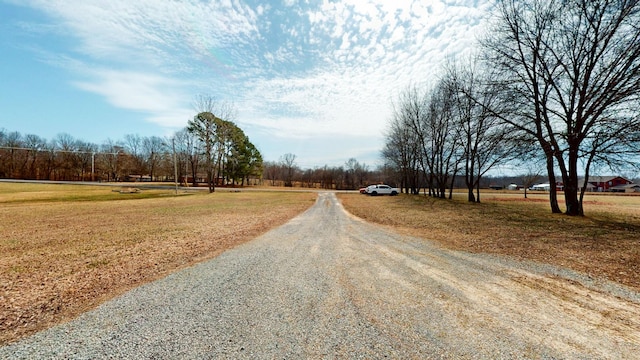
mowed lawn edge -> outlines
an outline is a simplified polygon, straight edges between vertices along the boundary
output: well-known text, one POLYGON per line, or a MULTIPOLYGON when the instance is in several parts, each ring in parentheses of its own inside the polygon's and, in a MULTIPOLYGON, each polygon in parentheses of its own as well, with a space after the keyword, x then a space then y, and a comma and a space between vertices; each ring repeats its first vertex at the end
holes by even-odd
POLYGON ((395 197, 373 197, 357 194, 338 194, 343 206, 349 213, 368 221, 390 227, 404 234, 434 241, 446 248, 476 253, 506 255, 514 258, 565 267, 588 275, 594 278, 606 279, 640 291, 640 196, 606 196, 588 195, 585 199, 585 217, 571 217, 566 215, 550 213, 547 194, 531 194, 527 200, 520 194, 488 193, 482 195, 482 203, 468 203, 464 194, 459 194, 452 200, 431 198, 421 195, 402 195, 395 197))
POLYGON ((92 308, 139 285, 158 279, 177 270, 214 257, 226 250, 252 239, 284 223, 312 206, 318 196, 313 193, 252 191, 203 193, 175 196, 169 191, 143 191, 139 194, 113 195, 110 188, 84 188, 46 185, 46 191, 37 191, 37 184, 32 186, 0 184, 0 316, 0 346, 71 319, 92 308))

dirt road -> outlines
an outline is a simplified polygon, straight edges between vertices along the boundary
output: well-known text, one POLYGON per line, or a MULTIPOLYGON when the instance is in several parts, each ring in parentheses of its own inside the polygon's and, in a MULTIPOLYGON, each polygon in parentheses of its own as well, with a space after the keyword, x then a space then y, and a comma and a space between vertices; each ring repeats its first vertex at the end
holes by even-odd
POLYGON ((414 358, 630 358, 636 358, 640 351, 640 294, 623 288, 543 265, 526 264, 501 258, 443 250, 425 240, 403 237, 350 216, 341 207, 334 194, 322 193, 313 207, 287 224, 216 258, 130 292, 73 321, 0 349, 0 358, 414 358))

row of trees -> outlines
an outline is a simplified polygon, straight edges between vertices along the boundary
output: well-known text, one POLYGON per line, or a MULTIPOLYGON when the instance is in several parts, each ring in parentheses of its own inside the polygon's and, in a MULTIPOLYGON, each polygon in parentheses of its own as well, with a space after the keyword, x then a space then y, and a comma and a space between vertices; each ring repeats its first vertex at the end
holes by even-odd
POLYGON ((345 190, 353 190, 369 184, 378 183, 389 183, 394 184, 395 180, 395 174, 387 169, 383 168, 372 170, 365 164, 359 162, 354 158, 349 159, 343 166, 326 166, 309 169, 302 169, 295 164, 296 155, 289 153, 284 155, 276 162, 265 162, 264 167, 263 179, 271 186, 297 186, 311 188, 315 188, 345 190))
MULTIPOLYGON (((385 160, 398 170, 401 186, 404 192, 417 194, 421 188, 426 188, 430 196, 445 198, 448 189, 450 198, 456 179, 461 175, 464 179, 469 201, 480 201, 480 186, 482 177, 490 170, 501 164, 517 158, 526 152, 527 148, 514 141, 513 134, 494 117, 484 109, 483 103, 476 102, 467 95, 467 91, 474 91, 476 81, 472 69, 450 68, 445 76, 432 89, 422 90, 414 86, 409 88, 402 93, 394 105, 394 115, 391 121, 386 143, 382 153, 385 160)), ((482 99, 485 104, 491 100, 490 95, 482 99)))
MULTIPOLYGON (((208 111, 197 114, 187 127, 170 137, 142 137, 138 135, 126 135, 124 139, 116 142, 109 140, 99 145, 78 140, 67 134, 60 134, 51 141, 32 134, 25 135, 0 129, 0 178, 84 181, 92 180, 117 181, 136 180, 159 181, 172 180, 189 181, 195 184, 205 181, 213 192, 216 184, 243 184, 250 178, 260 178, 262 174, 262 156, 241 129, 229 120, 224 120, 210 112, 232 107, 225 104, 216 109, 216 102, 209 98, 207 103, 202 98, 199 106, 209 106, 208 111)), ((230 111, 221 115, 233 115, 230 111)))
POLYGON ((126 135, 122 141, 116 142, 109 140, 99 145, 78 140, 67 134, 60 134, 51 141, 29 133, 25 135, 0 129, 0 178, 81 181, 173 181, 176 171, 179 181, 210 184, 212 192, 216 185, 229 182, 244 186, 249 178, 258 180, 272 186, 294 186, 329 189, 356 189, 367 184, 383 182, 394 184, 396 174, 385 168, 372 170, 352 157, 342 166, 327 166, 311 169, 302 169, 296 163, 296 154, 286 153, 277 161, 262 162, 261 154, 237 126, 229 121, 220 119, 209 112, 203 112, 194 117, 186 128, 167 138, 126 135), (210 135, 210 144, 207 152, 206 134, 210 135), (203 131, 209 125, 209 132, 203 131))
MULTIPOLYGON (((470 201, 480 201, 472 190, 487 171, 500 164, 518 159, 540 159, 545 164, 548 182, 563 182, 566 214, 583 215, 582 203, 589 173, 598 166, 614 169, 637 167, 640 154, 640 25, 640 0, 554 0, 542 2, 531 0, 499 0, 495 7, 496 14, 487 37, 481 41, 481 52, 477 60, 466 66, 451 63, 433 88, 422 92, 412 87, 398 98, 383 154, 386 159, 397 168, 406 188, 415 189, 421 176, 426 181, 431 195, 443 197, 448 183, 460 172, 466 177, 470 201), (583 184, 578 180, 581 173, 585 175, 583 184)), ((550 195, 551 212, 561 212, 556 191, 553 186, 550 195)))
POLYGON ((18 132, 0 129, 0 178, 11 178, 47 180, 69 180, 73 181, 90 180, 123 181, 131 174, 150 174, 153 179, 165 177, 173 172, 166 172, 174 166, 167 166, 171 159, 166 148, 164 139, 157 137, 141 137, 137 135, 127 135, 123 141, 116 142, 109 140, 100 145, 76 139, 68 134, 59 134, 53 139, 49 140, 33 134, 22 135, 18 132))

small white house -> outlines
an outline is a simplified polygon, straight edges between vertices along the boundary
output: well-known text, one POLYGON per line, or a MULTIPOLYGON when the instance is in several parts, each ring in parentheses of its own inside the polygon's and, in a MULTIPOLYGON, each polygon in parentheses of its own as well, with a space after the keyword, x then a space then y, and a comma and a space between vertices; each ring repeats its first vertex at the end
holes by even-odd
POLYGON ((507 186, 507 190, 518 190, 523 187, 514 183, 512 183, 507 186))
POLYGON ((536 184, 531 187, 530 190, 543 191, 550 191, 550 184, 548 183, 545 183, 541 184, 536 184))

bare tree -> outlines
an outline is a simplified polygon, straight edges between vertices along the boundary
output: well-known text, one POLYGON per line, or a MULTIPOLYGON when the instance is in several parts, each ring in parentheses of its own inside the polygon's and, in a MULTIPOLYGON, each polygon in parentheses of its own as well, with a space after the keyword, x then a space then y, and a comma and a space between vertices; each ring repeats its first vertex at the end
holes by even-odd
POLYGON ((192 175, 195 187, 195 180, 196 182, 198 157, 193 155, 197 154, 194 150, 197 138, 185 128, 175 133, 172 141, 175 141, 175 147, 178 171, 178 178, 184 180, 184 186, 188 186, 189 168, 192 168, 192 175))
POLYGON ((280 162, 284 170, 284 185, 287 187, 293 187, 293 181, 295 174, 297 170, 297 167, 295 163, 296 155, 291 153, 286 153, 280 157, 280 162))
POLYGON ((220 100, 214 96, 208 95, 201 95, 197 95, 193 103, 193 107, 196 112, 209 112, 214 114, 218 117, 230 121, 234 121, 237 116, 237 111, 234 102, 220 100))
POLYGON ((56 169, 58 173, 58 179, 70 180, 73 179, 73 173, 76 161, 74 152, 75 150, 76 141, 69 133, 59 133, 54 140, 57 152, 56 161, 56 169))
POLYGON ((567 1, 501 0, 498 5, 499 14, 490 38, 483 42, 491 68, 496 70, 495 76, 506 106, 511 109, 510 115, 502 118, 506 123, 536 140, 546 157, 548 178, 551 185, 550 201, 553 212, 561 212, 557 204, 555 168, 559 169, 564 187, 566 215, 584 215, 582 200, 585 188, 577 182, 581 163, 587 176, 594 161, 615 162, 628 162, 630 152, 637 151, 640 95, 640 1, 636 0, 571 0, 567 1))
POLYGON ((93 154, 97 151, 97 147, 94 143, 87 142, 80 140, 76 140, 75 146, 76 170, 77 174, 77 178, 82 181, 92 179, 92 170, 93 154))
POLYGON ((345 178, 344 182, 347 189, 356 189, 361 186, 365 185, 364 181, 366 177, 367 170, 367 166, 358 162, 356 158, 350 158, 345 164, 344 174, 345 178))
POLYGON ((382 156, 392 165, 398 169, 400 178, 401 189, 406 193, 418 194, 420 187, 420 172, 426 178, 430 178, 431 170, 427 165, 424 155, 425 137, 428 133, 425 128, 428 111, 427 97, 414 86, 410 86, 399 95, 397 102, 393 104, 393 116, 387 136, 387 140, 382 156))
POLYGON ((543 177, 542 175, 543 171, 538 167, 537 163, 528 162, 524 165, 527 171, 521 176, 524 189, 524 198, 527 199, 527 192, 530 187, 534 185, 543 177))
POLYGON ((493 87, 486 85, 485 74, 478 66, 477 60, 473 59, 465 66, 453 64, 449 65, 443 79, 452 90, 453 110, 458 123, 460 134, 460 145, 463 150, 463 159, 465 184, 467 188, 469 202, 480 202, 480 183, 483 176, 492 169, 520 156, 526 148, 514 132, 503 124, 501 120, 490 111, 497 97, 493 87))
POLYGON ((450 199, 452 196, 453 182, 460 166, 464 153, 461 124, 458 118, 461 112, 456 109, 460 104, 456 103, 455 98, 457 90, 451 81, 443 81, 438 82, 436 86, 429 91, 421 92, 414 86, 410 87, 400 95, 398 100, 394 107, 394 115, 383 154, 385 158, 397 164, 397 168, 401 170, 402 183, 407 192, 418 193, 422 181, 426 181, 429 196, 444 198, 448 189, 450 199))
POLYGON ((282 172, 282 164, 275 162, 264 162, 264 173, 267 179, 270 182, 271 186, 276 186, 278 180, 285 178, 281 176, 282 172))
POLYGON ((3 164, 4 172, 8 177, 13 178, 17 175, 16 172, 17 167, 16 160, 18 150, 23 144, 22 139, 22 135, 18 132, 13 132, 3 133, 3 141, 2 145, 6 154, 6 156, 1 157, 0 160, 3 164))
MULTIPOLYGON (((162 138, 155 136, 151 136, 149 137, 144 137, 141 142, 142 148, 142 157, 144 161, 145 166, 150 176, 152 181, 157 177, 156 171, 161 160, 162 153, 168 151, 169 147, 162 138)), ((173 174, 173 171, 169 172, 173 174)))
POLYGON ((127 134, 125 136, 124 143, 126 147, 129 156, 129 160, 127 164, 122 164, 125 171, 129 173, 124 175, 130 175, 134 173, 141 175, 146 175, 145 172, 143 149, 143 139, 140 135, 136 134, 127 134))
POLYGON ((106 174, 107 181, 120 181, 125 174, 122 173, 122 160, 125 149, 123 145, 108 138, 100 147, 100 151, 103 153, 100 158, 102 163, 103 170, 106 174))
POLYGON ((28 158, 29 162, 28 167, 25 172, 27 178, 37 179, 41 179, 41 175, 39 172, 39 155, 42 150, 46 147, 46 140, 42 138, 37 135, 29 134, 24 137, 25 146, 28 150, 28 158))
POLYGON ((56 168, 56 146, 55 141, 48 141, 43 148, 42 154, 43 160, 42 167, 42 171, 44 174, 43 179, 53 180, 56 168))
POLYGON ((318 170, 318 175, 320 179, 321 187, 324 189, 335 189, 339 181, 336 177, 337 177, 337 171, 333 168, 326 165, 318 170))
POLYGON ((424 160, 430 170, 429 177, 430 194, 437 197, 445 198, 447 189, 449 189, 449 198, 452 198, 453 183, 464 154, 462 143, 462 133, 456 117, 455 103, 454 99, 455 89, 444 81, 440 81, 432 91, 428 101, 428 115, 424 118, 425 124, 421 127, 426 130, 421 140, 424 160))
POLYGON ((362 163, 358 162, 355 158, 351 158, 347 163, 347 169, 352 172, 354 183, 353 189, 359 188, 359 187, 367 185, 366 181, 369 173, 367 164, 362 163))

